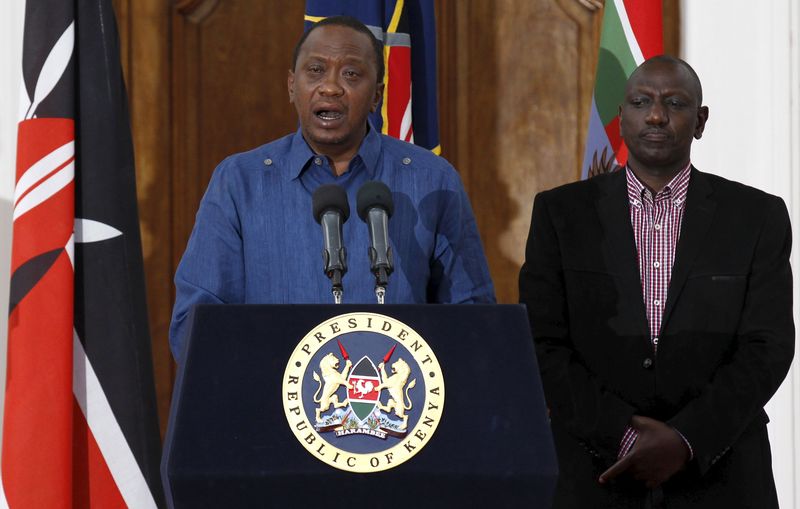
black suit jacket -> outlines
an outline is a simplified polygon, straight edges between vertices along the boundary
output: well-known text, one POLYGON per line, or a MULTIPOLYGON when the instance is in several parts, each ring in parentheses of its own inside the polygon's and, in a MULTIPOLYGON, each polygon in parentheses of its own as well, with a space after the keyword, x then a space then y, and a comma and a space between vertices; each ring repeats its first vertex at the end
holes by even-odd
POLYGON ((777 507, 764 407, 787 373, 794 352, 794 328, 792 316, 791 233, 787 210, 781 198, 693 169, 656 355, 651 344, 630 217, 624 170, 542 192, 535 199, 525 261, 520 274, 520 299, 527 305, 548 404, 560 468, 555 507, 642 507, 643 501, 653 496, 667 507, 777 507), (625 478, 608 485, 599 485, 596 478, 615 461, 622 435, 634 413, 665 421, 681 432, 692 446, 695 457, 688 467, 651 494, 641 483, 625 478))

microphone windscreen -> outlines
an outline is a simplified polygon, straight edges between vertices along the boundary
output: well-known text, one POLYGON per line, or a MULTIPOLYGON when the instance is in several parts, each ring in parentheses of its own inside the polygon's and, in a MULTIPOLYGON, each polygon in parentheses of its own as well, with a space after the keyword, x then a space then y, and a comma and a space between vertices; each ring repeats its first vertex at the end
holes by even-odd
POLYGON ((343 224, 349 217, 350 209, 346 193, 341 186, 334 184, 325 184, 317 188, 312 195, 312 207, 313 215, 317 223, 320 223, 322 216, 326 211, 331 210, 337 211, 341 214, 343 224))
POLYGON ((362 185, 357 194, 357 213, 362 220, 366 222, 369 209, 373 207, 378 207, 383 208, 386 212, 388 217, 391 217, 393 213, 393 199, 390 190, 387 185, 379 181, 367 181, 362 185))

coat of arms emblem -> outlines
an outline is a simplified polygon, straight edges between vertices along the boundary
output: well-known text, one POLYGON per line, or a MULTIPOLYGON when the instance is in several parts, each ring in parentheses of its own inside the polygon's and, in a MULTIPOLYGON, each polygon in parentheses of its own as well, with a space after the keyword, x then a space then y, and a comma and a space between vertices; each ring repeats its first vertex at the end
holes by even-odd
POLYGON ((333 318, 319 325, 301 340, 290 359, 284 377, 284 408, 288 422, 299 442, 310 452, 321 460, 335 467, 356 472, 373 472, 395 467, 410 458, 430 440, 441 417, 444 400, 444 382, 438 362, 429 345, 408 326, 387 316, 370 313, 351 313, 333 318))
POLYGON ((384 439, 387 433, 396 436, 404 436, 407 429, 408 416, 406 412, 414 407, 408 392, 416 386, 416 379, 409 381, 411 370, 407 362, 400 357, 391 364, 391 375, 387 374, 386 364, 391 358, 397 346, 393 345, 376 368, 372 360, 366 356, 362 357, 352 370, 348 353, 342 344, 337 341, 342 356, 346 361, 342 372, 336 371, 340 363, 335 354, 330 353, 324 356, 319 365, 321 376, 315 370, 312 375, 319 385, 313 401, 318 404, 316 411, 316 423, 318 432, 336 430, 337 435, 354 434, 368 434, 384 439), (347 400, 340 402, 335 393, 339 386, 344 386, 347 390, 347 400), (381 393, 384 389, 388 394, 388 400, 381 402, 381 393), (332 414, 322 417, 332 406, 334 410, 332 414))

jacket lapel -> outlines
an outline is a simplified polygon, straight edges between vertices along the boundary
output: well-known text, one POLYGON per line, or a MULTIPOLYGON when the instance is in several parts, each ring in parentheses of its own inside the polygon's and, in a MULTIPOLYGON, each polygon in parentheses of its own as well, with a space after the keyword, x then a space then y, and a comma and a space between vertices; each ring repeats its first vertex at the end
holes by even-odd
POLYGON ((666 305, 662 320, 661 331, 665 330, 671 313, 688 277, 692 264, 703 247, 707 233, 713 221, 716 208, 716 202, 709 198, 713 190, 703 173, 692 167, 687 199, 669 287, 666 305))
POLYGON ((598 190, 596 202, 597 211, 604 234, 601 249, 609 271, 620 278, 622 298, 623 302, 633 303, 634 308, 630 310, 642 334, 648 334, 648 324, 643 299, 636 247, 630 217, 629 203, 625 170, 621 169, 606 178, 596 180, 598 190))

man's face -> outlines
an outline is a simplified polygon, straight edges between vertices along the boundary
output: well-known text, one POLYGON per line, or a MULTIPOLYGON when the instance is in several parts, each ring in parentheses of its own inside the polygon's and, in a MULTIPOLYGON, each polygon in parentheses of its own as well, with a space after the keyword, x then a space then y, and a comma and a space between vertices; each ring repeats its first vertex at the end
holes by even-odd
POLYGON ((627 85, 624 101, 620 108, 620 132, 629 150, 629 163, 633 169, 678 171, 689 161, 692 140, 701 137, 708 115, 708 108, 700 106, 696 85, 687 69, 678 64, 669 62, 653 62, 638 69, 627 85))
POLYGON ((382 95, 383 85, 376 83, 377 75, 374 50, 367 36, 348 27, 329 25, 314 30, 304 42, 299 52, 295 70, 289 71, 288 82, 289 98, 296 108, 304 137, 314 151, 321 154, 332 155, 358 149, 365 133, 368 113, 375 111, 382 95))

